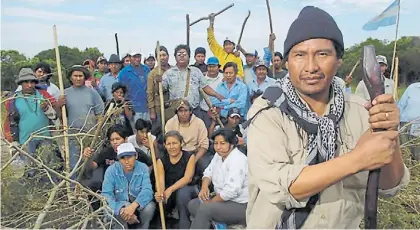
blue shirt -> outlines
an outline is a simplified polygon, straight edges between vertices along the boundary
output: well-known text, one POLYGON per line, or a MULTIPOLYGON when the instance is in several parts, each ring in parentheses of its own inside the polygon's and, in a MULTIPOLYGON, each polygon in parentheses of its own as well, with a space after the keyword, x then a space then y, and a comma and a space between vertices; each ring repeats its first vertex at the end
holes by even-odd
POLYGON ((134 168, 132 172, 132 177, 129 183, 123 171, 123 167, 120 162, 116 162, 110 166, 108 168, 105 173, 104 180, 102 186, 102 194, 106 199, 108 204, 116 214, 120 214, 120 209, 124 206, 126 202, 129 202, 129 195, 135 197, 135 201, 140 205, 140 209, 143 209, 149 203, 153 200, 153 194, 148 168, 146 165, 138 161, 136 161, 134 168))
POLYGON ((102 97, 103 97, 107 100, 106 101, 113 99, 112 89, 112 85, 117 82, 118 82, 118 76, 116 77, 112 76, 112 73, 106 73, 101 79, 99 85, 98 91, 102 97))
POLYGON ((258 84, 256 79, 254 79, 247 85, 248 87, 249 95, 251 95, 256 92, 259 91, 263 92, 270 86, 274 84, 275 84, 276 80, 267 76, 266 77, 263 82, 259 85, 258 84))
POLYGON ((125 176, 129 184, 130 184, 133 174, 133 171, 129 172, 124 172, 124 176, 125 176))
POLYGON ((400 122, 413 122, 410 134, 416 136, 420 136, 420 82, 418 83, 414 83, 409 86, 405 91, 398 103, 398 106, 400 110, 400 122))
MULTIPOLYGON (((37 89, 35 95, 25 96, 25 98, 21 92, 17 92, 17 97, 15 100, 15 107, 19 114, 19 143, 24 144, 29 138, 32 133, 43 136, 50 136, 50 133, 47 127, 49 124, 49 120, 42 109, 40 108, 40 104, 45 100, 41 94, 37 89), (42 132, 36 132, 42 129, 42 132)), ((41 139, 39 138, 33 138, 32 140, 41 139)))
POLYGON ((147 79, 150 69, 146 65, 140 64, 140 66, 136 68, 130 65, 121 70, 118 76, 118 81, 125 85, 128 89, 127 98, 132 102, 133 106, 135 112, 139 113, 143 113, 148 112, 147 99, 147 79))
POLYGON ((246 85, 241 81, 237 79, 230 89, 228 87, 226 81, 219 84, 216 89, 216 92, 226 98, 220 101, 216 98, 212 97, 211 98, 213 105, 217 107, 222 108, 220 114, 221 116, 226 117, 229 109, 235 107, 240 109, 241 115, 244 117, 247 111, 248 89, 246 85), (234 103, 230 103, 232 98, 236 101, 234 103))

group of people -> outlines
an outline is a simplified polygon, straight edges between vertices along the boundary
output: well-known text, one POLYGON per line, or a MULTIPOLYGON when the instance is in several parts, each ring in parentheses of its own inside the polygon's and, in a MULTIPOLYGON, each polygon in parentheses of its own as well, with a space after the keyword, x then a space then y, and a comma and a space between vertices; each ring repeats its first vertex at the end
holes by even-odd
MULTIPOLYGON (((361 221, 368 170, 382 167, 379 194, 387 197, 395 195, 409 180, 409 172, 402 159, 398 130, 400 122, 411 122, 420 117, 418 108, 420 83, 414 83, 408 88, 397 106, 392 96, 393 82, 384 75, 388 65, 386 57, 380 55, 376 58, 380 65, 386 94, 371 99, 362 80, 353 95, 349 86, 353 77, 347 76, 344 80, 335 76, 342 63, 344 45, 342 33, 333 18, 327 12, 315 7, 305 7, 290 27, 284 45, 284 57, 279 51, 270 56, 276 35, 271 34, 263 57, 259 57, 257 51, 248 52, 227 38, 220 46, 214 35, 214 14, 209 15, 208 44, 213 55, 206 60, 206 49, 199 47, 194 52, 195 63, 189 66, 191 51, 187 45, 178 45, 174 50, 176 65, 169 65, 169 51, 162 45, 156 54, 143 59, 139 52, 134 52, 121 59, 113 53, 108 60, 101 56, 96 63, 90 59, 67 70, 71 86, 61 95, 57 86, 50 82, 51 68, 42 62, 33 69, 22 68, 17 79, 19 87, 6 105, 5 135, 9 140, 28 147, 28 152, 34 154, 39 146, 48 145, 52 142, 42 137, 51 136, 50 124, 61 120, 61 106, 66 106, 70 134, 89 132, 112 103, 121 110, 113 118, 117 121, 107 132, 105 146, 97 150, 89 148, 81 149, 76 137, 70 137, 70 164, 73 169, 80 157, 89 159, 89 173, 81 184, 104 195, 116 218, 123 226, 136 225, 147 229, 156 215, 156 202, 163 202, 166 216, 178 216, 178 228, 208 228, 217 224, 241 224, 251 228, 357 228, 361 221), (159 83, 164 88, 165 118, 161 114, 159 83), (157 157, 157 182, 153 174, 152 150, 157 157), (371 129, 382 129, 386 131, 372 133, 371 129), (245 56, 246 65, 242 64, 241 53, 245 56), (210 107, 202 97, 209 97, 210 107), (150 143, 148 133, 154 134, 150 143), (156 190, 156 184, 161 188, 160 194, 156 190), (162 118, 166 126, 161 128, 162 118)), ((418 122, 411 125, 410 138, 420 135, 418 122)))

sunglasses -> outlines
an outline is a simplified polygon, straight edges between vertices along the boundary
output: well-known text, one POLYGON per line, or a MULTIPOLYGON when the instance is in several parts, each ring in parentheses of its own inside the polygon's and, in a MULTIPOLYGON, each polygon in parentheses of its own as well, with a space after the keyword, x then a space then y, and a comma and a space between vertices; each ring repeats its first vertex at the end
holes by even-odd
POLYGON ((177 52, 176 56, 177 55, 179 57, 183 56, 187 56, 188 55, 187 52, 177 52))

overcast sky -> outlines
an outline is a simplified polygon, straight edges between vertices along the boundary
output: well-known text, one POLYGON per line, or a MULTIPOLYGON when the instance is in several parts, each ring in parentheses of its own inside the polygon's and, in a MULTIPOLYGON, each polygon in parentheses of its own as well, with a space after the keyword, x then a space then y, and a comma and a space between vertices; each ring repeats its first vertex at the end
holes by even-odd
MULTIPOLYGON (((59 44, 82 49, 86 47, 98 47, 108 59, 110 54, 116 53, 114 33, 118 33, 121 54, 138 50, 145 56, 154 52, 155 46, 157 40, 168 48, 173 64, 173 50, 176 45, 186 43, 185 15, 189 13, 191 21, 217 11, 234 2, 235 6, 217 17, 215 21, 216 37, 220 43, 227 37, 234 41, 238 39, 242 23, 250 9, 251 15, 246 26, 242 40, 242 46, 248 50, 256 49, 260 54, 268 42, 269 24, 265 0, 117 0, 10 0, 1 0, 1 49, 14 49, 30 57, 35 56, 39 52, 53 47, 53 40, 52 25, 57 24, 59 44)), ((390 5, 394 0, 270 0, 274 28, 277 38, 275 45, 276 50, 283 52, 283 43, 290 25, 304 6, 309 5, 317 6, 327 11, 334 17, 343 33, 346 48, 362 41, 369 37, 383 39, 394 40, 395 34, 395 26, 384 27, 374 31, 363 31, 362 27, 365 22, 377 15, 390 5)), ((399 36, 420 36, 420 0, 402 0, 400 21, 399 36)), ((203 21, 191 27, 191 36, 190 41, 192 50, 199 46, 207 48, 206 33, 209 21, 203 21)))

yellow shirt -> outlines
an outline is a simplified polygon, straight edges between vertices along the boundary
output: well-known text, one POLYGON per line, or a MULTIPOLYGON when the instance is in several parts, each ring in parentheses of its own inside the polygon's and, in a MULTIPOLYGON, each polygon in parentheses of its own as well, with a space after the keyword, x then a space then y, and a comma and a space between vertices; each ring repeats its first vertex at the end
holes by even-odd
POLYGON ((207 38, 210 49, 213 52, 214 56, 218 58, 220 65, 220 69, 223 70, 224 65, 229 62, 234 62, 237 64, 238 68, 238 77, 240 77, 243 81, 244 75, 243 66, 242 61, 240 57, 238 57, 232 53, 227 53, 223 48, 216 40, 214 33, 214 29, 211 27, 209 27, 207 33, 208 31, 208 38, 207 38))

